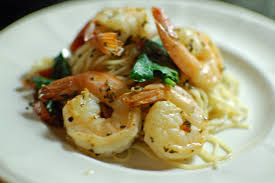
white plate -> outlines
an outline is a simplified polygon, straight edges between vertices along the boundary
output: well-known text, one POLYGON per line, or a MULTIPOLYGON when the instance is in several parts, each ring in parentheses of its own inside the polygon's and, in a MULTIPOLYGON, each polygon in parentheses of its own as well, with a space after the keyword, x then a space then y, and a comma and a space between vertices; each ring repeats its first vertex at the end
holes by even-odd
POLYGON ((275 182, 275 131, 272 127, 274 123, 275 113, 274 91, 275 77, 275 23, 264 17, 240 8, 217 2, 205 2, 199 1, 191 2, 140 1, 133 3, 124 1, 108 2, 74 1, 51 7, 28 16, 10 26, 0 33, 0 62, 1 98, 0 107, 1 111, 0 144, 0 175, 11 182, 30 183, 36 182, 43 183, 55 183, 65 182, 69 183, 82 182, 126 182, 150 182, 166 183, 170 181, 174 183, 181 182, 231 182, 275 182), (225 60, 226 67, 238 77, 241 83, 241 99, 249 106, 249 117, 247 121, 251 124, 250 130, 231 130, 218 136, 231 146, 235 154, 231 160, 225 162, 215 170, 211 168, 193 171, 187 171, 179 169, 161 170, 141 170, 105 163, 86 156, 70 149, 68 145, 34 115, 30 111, 25 109, 27 102, 23 97, 24 93, 15 90, 21 86, 20 77, 29 70, 34 60, 46 56, 55 56, 63 47, 67 47, 83 24, 103 7, 131 5, 143 7, 158 6, 164 8, 174 23, 191 27, 208 33, 222 50, 225 60), (88 170, 93 170, 94 174, 88 175, 84 172, 88 170))

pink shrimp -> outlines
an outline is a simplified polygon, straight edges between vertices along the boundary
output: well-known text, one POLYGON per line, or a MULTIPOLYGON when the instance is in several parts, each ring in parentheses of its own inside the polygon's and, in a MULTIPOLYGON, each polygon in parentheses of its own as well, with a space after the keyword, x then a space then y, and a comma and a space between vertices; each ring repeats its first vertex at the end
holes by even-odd
POLYGON ((67 134, 72 140, 76 146, 87 152, 103 156, 111 156, 114 154, 122 152, 129 148, 138 134, 141 124, 141 113, 139 107, 131 107, 123 102, 120 96, 126 89, 125 84, 114 76, 104 73, 93 71, 84 73, 63 78, 43 87, 40 92, 40 100, 47 100, 51 99, 56 100, 60 100, 64 99, 64 96, 77 94, 79 94, 72 99, 67 101, 62 111, 65 129, 67 134), (112 114, 106 118, 101 115, 102 110, 100 104, 102 102, 106 104, 113 109, 112 114))
POLYGON ((115 77, 109 74, 95 71, 91 71, 76 75, 70 76, 57 80, 46 86, 42 87, 39 93, 39 98, 44 101, 49 99, 58 100, 62 100, 68 96, 72 96, 73 95, 78 94, 86 88, 102 101, 108 104, 114 101, 116 97, 120 95, 124 91, 126 90, 126 85, 122 81, 115 77))
POLYGON ((207 35, 197 32, 197 38, 203 43, 203 47, 201 55, 193 55, 188 49, 185 45, 180 42, 179 37, 171 23, 168 18, 160 8, 155 8, 155 6, 152 10, 158 32, 163 44, 169 55, 173 61, 186 76, 187 76, 191 83, 198 87, 205 89, 209 89, 213 86, 221 79, 223 67, 223 63, 219 51, 213 44, 207 35))
POLYGON ((144 140, 155 153, 158 157, 173 160, 191 157, 200 151, 206 139, 208 121, 204 113, 190 94, 185 90, 179 86, 171 87, 167 85, 159 84, 156 83, 145 86, 143 90, 123 94, 123 101, 128 104, 136 107, 140 105, 154 103, 146 116, 144 124, 144 140))

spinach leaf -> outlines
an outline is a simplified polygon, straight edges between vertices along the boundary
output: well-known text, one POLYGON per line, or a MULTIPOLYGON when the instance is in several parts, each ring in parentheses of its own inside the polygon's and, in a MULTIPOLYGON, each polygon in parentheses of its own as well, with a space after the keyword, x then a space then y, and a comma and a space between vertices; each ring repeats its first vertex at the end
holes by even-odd
POLYGON ((59 55, 54 58, 54 67, 53 71, 52 78, 57 79, 63 78, 67 76, 71 75, 71 73, 70 68, 67 62, 67 58, 69 57, 69 51, 65 49, 63 49, 60 53, 59 55))
POLYGON ((178 83, 179 81, 178 73, 177 71, 165 66, 162 66, 155 63, 154 62, 152 67, 155 72, 156 70, 156 74, 159 75, 159 76, 164 82, 165 83, 171 86, 175 86, 177 81, 178 83))
POLYGON ((171 86, 175 86, 176 84, 179 80, 177 71, 165 66, 162 66, 156 63, 153 63, 148 57, 145 53, 142 53, 138 58, 136 63, 133 68, 131 73, 130 74, 130 78, 137 82, 151 81, 154 79, 154 75, 158 75, 165 83, 171 86))
POLYGON ((41 89, 42 85, 47 85, 54 81, 54 79, 51 79, 40 76, 38 76, 33 78, 32 77, 32 81, 38 90, 41 89))
POLYGON ((145 42, 144 47, 143 45, 142 51, 147 54, 149 55, 147 56, 153 55, 151 56, 157 55, 157 56, 161 55, 169 57, 169 56, 160 39, 147 39, 145 42))
POLYGON ((130 74, 130 78, 135 81, 138 82, 153 81, 154 77, 154 75, 152 67, 152 63, 145 54, 141 54, 138 58, 136 63, 133 68, 131 73, 130 74))
POLYGON ((173 69, 177 70, 177 67, 171 59, 168 54, 168 53, 164 47, 160 39, 159 38, 157 39, 150 39, 146 40, 144 45, 142 49, 143 53, 145 53, 149 58, 151 60, 156 63, 160 65, 166 66, 173 69))

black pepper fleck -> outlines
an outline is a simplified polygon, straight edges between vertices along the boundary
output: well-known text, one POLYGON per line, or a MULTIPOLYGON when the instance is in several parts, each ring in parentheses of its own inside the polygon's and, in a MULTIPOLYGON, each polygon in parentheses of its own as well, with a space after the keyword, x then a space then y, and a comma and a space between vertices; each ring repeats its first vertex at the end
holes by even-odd
POLYGON ((172 149, 168 152, 172 154, 173 153, 178 153, 178 152, 172 149))
POLYGON ((108 86, 106 89, 106 92, 110 91, 112 89, 108 86))
POLYGON ((125 125, 121 125, 120 128, 123 129, 127 126, 125 125))
POLYGON ((154 138, 152 137, 150 137, 151 142, 154 143, 154 138))
POLYGON ((193 51, 193 47, 192 43, 189 43, 187 46, 188 49, 191 53, 193 51))
POLYGON ((164 151, 167 152, 169 151, 169 148, 165 147, 163 147, 164 151))
POLYGON ((68 121, 71 122, 73 121, 73 117, 72 116, 68 118, 68 121))

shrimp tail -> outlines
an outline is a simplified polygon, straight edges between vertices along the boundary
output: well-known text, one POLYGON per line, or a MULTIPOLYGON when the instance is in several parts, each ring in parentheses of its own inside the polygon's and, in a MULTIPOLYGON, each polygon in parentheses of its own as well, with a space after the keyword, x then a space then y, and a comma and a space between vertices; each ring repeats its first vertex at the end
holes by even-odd
POLYGON ((42 101, 46 101, 51 99, 54 100, 62 100, 70 98, 78 94, 86 88, 96 96, 102 101, 109 103, 113 102, 116 97, 121 95, 127 89, 125 85, 122 81, 115 77, 109 74, 101 72, 93 71, 88 72, 79 74, 71 76, 66 77, 55 81, 48 85, 42 87, 39 93, 39 97, 42 101))
POLYGON ((43 86, 39 92, 39 97, 42 101, 46 101, 51 99, 56 100, 63 100, 69 97, 70 96, 74 95, 81 91, 80 88, 75 80, 73 76, 69 76, 55 81, 50 84, 51 85, 43 86))
POLYGON ((93 19, 91 20, 90 20, 78 34, 74 41, 73 42, 70 48, 71 52, 75 52, 79 47, 88 42, 96 48, 103 53, 107 55, 112 55, 121 56, 124 50, 122 47, 123 43, 122 41, 118 40, 118 34, 115 32, 110 32, 100 33, 100 31, 96 29, 96 23, 93 19))
POLYGON ((165 91, 161 89, 156 89, 154 90, 149 90, 136 93, 127 93, 122 96, 122 99, 125 104, 129 104, 130 106, 134 107, 146 104, 150 104, 154 103, 158 101, 162 101, 166 99, 165 96, 165 91))
POLYGON ((124 50, 122 47, 123 43, 122 41, 118 40, 118 34, 113 32, 109 32, 105 33, 100 33, 96 35, 96 39, 97 43, 96 44, 98 49, 103 53, 107 55, 112 55, 121 56, 124 50))
POLYGON ((153 7, 152 10, 153 15, 156 22, 156 25, 163 29, 164 30, 169 34, 169 36, 175 39, 179 38, 178 37, 176 33, 174 31, 174 27, 167 16, 164 14, 163 10, 159 8, 153 7))

